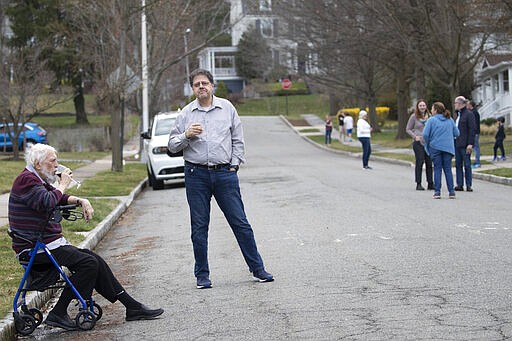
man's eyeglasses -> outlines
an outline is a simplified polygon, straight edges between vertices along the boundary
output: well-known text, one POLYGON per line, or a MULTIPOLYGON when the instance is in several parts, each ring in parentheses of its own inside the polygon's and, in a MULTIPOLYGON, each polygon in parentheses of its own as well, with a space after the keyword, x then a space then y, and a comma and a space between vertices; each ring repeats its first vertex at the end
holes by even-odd
POLYGON ((207 81, 199 81, 201 82, 197 82, 193 84, 193 87, 197 88, 201 86, 207 86, 211 83, 207 81))

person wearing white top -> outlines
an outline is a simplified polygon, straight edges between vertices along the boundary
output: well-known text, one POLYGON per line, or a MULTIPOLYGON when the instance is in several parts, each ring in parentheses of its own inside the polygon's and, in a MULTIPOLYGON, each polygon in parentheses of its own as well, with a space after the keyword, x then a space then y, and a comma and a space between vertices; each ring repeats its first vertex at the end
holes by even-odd
POLYGON ((370 141, 372 128, 367 121, 368 117, 368 113, 364 110, 359 111, 359 118, 357 124, 357 136, 362 145, 363 153, 362 157, 363 165, 363 169, 372 169, 368 164, 369 159, 371 152, 371 145, 370 141))
POLYGON ((344 119, 344 127, 349 138, 349 142, 352 142, 352 137, 353 123, 353 119, 349 113, 346 113, 344 119))

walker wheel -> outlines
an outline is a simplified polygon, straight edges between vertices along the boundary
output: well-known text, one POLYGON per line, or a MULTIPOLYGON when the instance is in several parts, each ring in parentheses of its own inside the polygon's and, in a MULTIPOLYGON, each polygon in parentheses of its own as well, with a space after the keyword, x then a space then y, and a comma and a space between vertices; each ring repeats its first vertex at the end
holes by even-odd
POLYGON ((37 325, 36 319, 32 316, 23 314, 25 315, 16 314, 14 318, 15 326, 16 331, 21 335, 25 336, 29 335, 36 329, 37 325))
POLYGON ((96 321, 96 317, 94 313, 88 310, 81 310, 77 315, 75 318, 76 323, 80 330, 90 330, 94 328, 96 321))
POLYGON ((103 313, 102 309, 100 305, 96 303, 93 303, 93 312, 95 316, 96 320, 97 321, 101 319, 103 313))
POLYGON ((26 305, 22 305, 21 309, 22 315, 29 315, 33 316, 36 322, 36 327, 40 325, 43 321, 43 315, 41 311, 35 308, 31 308, 29 309, 26 305))
POLYGON ((36 327, 40 325, 43 321, 43 315, 41 311, 35 308, 31 308, 30 310, 29 308, 29 314, 34 317, 34 318, 36 322, 36 327))

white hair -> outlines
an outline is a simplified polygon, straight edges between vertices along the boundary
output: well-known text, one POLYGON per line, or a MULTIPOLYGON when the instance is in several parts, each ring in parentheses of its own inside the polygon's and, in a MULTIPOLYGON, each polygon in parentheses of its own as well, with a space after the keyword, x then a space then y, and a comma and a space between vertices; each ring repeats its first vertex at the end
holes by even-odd
POLYGON ((359 113, 359 118, 364 118, 368 116, 368 114, 365 110, 361 110, 359 113))
POLYGON ((34 167, 34 164, 37 160, 40 164, 44 162, 49 153, 53 152, 57 153, 56 149, 53 147, 49 145, 39 143, 33 145, 29 148, 27 150, 25 154, 25 160, 27 165, 30 166, 34 167))
POLYGON ((459 102, 463 104, 467 104, 468 102, 468 100, 463 96, 459 96, 455 98, 455 102, 459 102))

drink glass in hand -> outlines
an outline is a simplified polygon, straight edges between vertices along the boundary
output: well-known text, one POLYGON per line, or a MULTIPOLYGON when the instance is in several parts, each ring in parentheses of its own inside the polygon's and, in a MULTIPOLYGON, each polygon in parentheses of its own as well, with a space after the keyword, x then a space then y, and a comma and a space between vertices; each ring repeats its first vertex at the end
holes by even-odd
MULTIPOLYGON (((57 167, 56 173, 55 174, 60 178, 62 173, 68 168, 63 165, 59 164, 57 167)), ((81 184, 81 182, 76 180, 72 178, 71 177, 71 181, 76 184, 78 190, 80 188, 81 184)))

